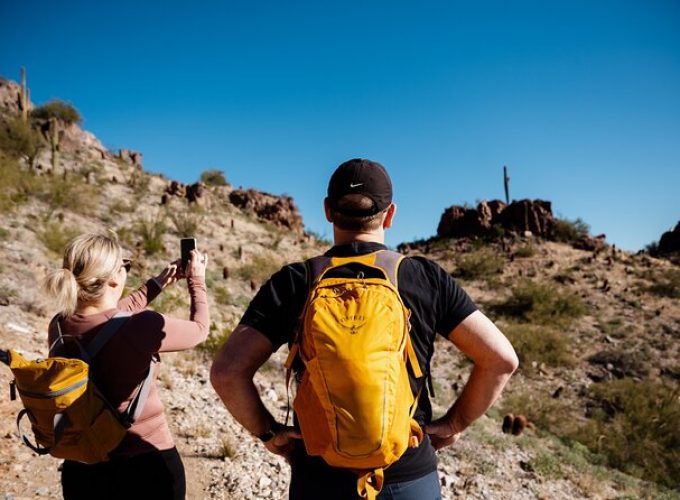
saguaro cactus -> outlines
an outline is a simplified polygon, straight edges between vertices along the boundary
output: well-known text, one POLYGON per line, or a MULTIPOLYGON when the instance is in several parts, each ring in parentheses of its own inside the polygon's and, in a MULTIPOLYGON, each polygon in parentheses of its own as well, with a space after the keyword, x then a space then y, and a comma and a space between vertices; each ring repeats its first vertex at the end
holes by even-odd
POLYGON ((504 176, 504 186, 505 194, 506 204, 510 204, 509 197, 509 185, 510 179, 507 172, 507 166, 503 166, 504 176))
POLYGON ((28 117, 29 97, 28 90, 26 84, 26 72, 25 67, 21 66, 21 89, 20 100, 19 104, 21 109, 22 120, 26 123, 28 122, 28 117))

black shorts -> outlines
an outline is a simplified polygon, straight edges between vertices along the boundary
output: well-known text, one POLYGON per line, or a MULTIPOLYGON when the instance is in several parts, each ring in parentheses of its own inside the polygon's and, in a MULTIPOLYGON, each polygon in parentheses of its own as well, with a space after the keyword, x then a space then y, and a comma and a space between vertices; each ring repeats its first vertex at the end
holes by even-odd
POLYGON ((99 500, 112 499, 131 499, 185 500, 186 488, 184 467, 176 447, 169 450, 151 452, 124 458, 118 457, 109 461, 90 465, 67 460, 63 464, 61 481, 64 500, 81 500, 97 498, 99 500))

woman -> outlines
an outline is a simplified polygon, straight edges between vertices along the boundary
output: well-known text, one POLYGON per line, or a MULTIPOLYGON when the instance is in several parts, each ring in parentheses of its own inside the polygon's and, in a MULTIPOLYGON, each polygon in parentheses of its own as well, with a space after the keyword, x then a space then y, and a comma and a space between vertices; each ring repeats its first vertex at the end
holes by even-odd
MULTIPOLYGON (((140 289, 121 300, 131 261, 123 259, 123 251, 115 237, 95 234, 84 234, 73 239, 65 249, 62 269, 49 274, 44 283, 45 291, 55 299, 61 313, 51 321, 49 332, 50 346, 61 335, 76 337, 85 348, 109 320, 120 311, 133 313, 94 359, 91 375, 97 386, 112 404, 124 412, 151 365, 157 374, 159 363, 151 363, 158 353, 190 349, 206 339, 209 331, 209 317, 205 281, 206 257, 194 250, 185 273, 178 269, 177 263, 170 264, 157 276, 148 280, 140 289), (186 276, 191 302, 190 320, 177 319, 144 309, 166 287, 186 276)), ((111 453, 109 461, 90 465, 68 460, 64 462, 61 481, 65 500, 92 498, 130 498, 183 499, 185 495, 185 478, 183 465, 173 441, 158 393, 154 375, 147 400, 138 418, 130 428, 120 445, 111 453)))

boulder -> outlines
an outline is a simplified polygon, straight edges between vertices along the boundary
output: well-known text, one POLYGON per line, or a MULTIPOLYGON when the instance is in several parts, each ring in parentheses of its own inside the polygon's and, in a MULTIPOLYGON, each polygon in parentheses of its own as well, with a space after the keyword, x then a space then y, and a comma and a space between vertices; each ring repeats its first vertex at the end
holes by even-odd
POLYGON ((252 189, 245 190, 241 189, 235 189, 229 195, 229 200, 235 206, 242 209, 250 210, 256 214, 259 218, 269 221, 278 226, 286 228, 298 234, 303 234, 303 228, 302 218, 295 203, 291 197, 287 196, 278 196, 252 189))
POLYGON ((142 163, 143 155, 142 153, 131 150, 124 149, 120 149, 117 157, 120 159, 129 163, 136 168, 142 169, 142 163))
POLYGON ((664 233, 661 237, 659 241, 658 248, 658 253, 664 255, 675 253, 680 253, 680 222, 678 222, 672 231, 668 231, 664 233))
POLYGON ((493 234, 494 226, 499 226, 507 230, 523 234, 527 232, 540 237, 549 238, 553 235, 555 224, 555 219, 552 213, 550 202, 541 200, 527 200, 515 201, 508 205, 499 200, 483 201, 478 204, 477 208, 471 208, 460 206, 453 206, 446 209, 440 220, 437 233, 441 237, 479 237, 493 234))

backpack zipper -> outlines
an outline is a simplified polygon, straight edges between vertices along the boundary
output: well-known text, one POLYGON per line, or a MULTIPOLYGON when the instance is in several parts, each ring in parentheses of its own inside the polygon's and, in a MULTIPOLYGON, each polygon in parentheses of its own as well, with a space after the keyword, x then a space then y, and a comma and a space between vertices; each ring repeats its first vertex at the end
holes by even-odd
POLYGON ((88 382, 88 377, 79 381, 64 388, 58 390, 40 393, 22 390, 23 389, 16 387, 20 395, 25 396, 32 398, 39 399, 50 399, 58 397, 73 391, 83 386, 88 382))

